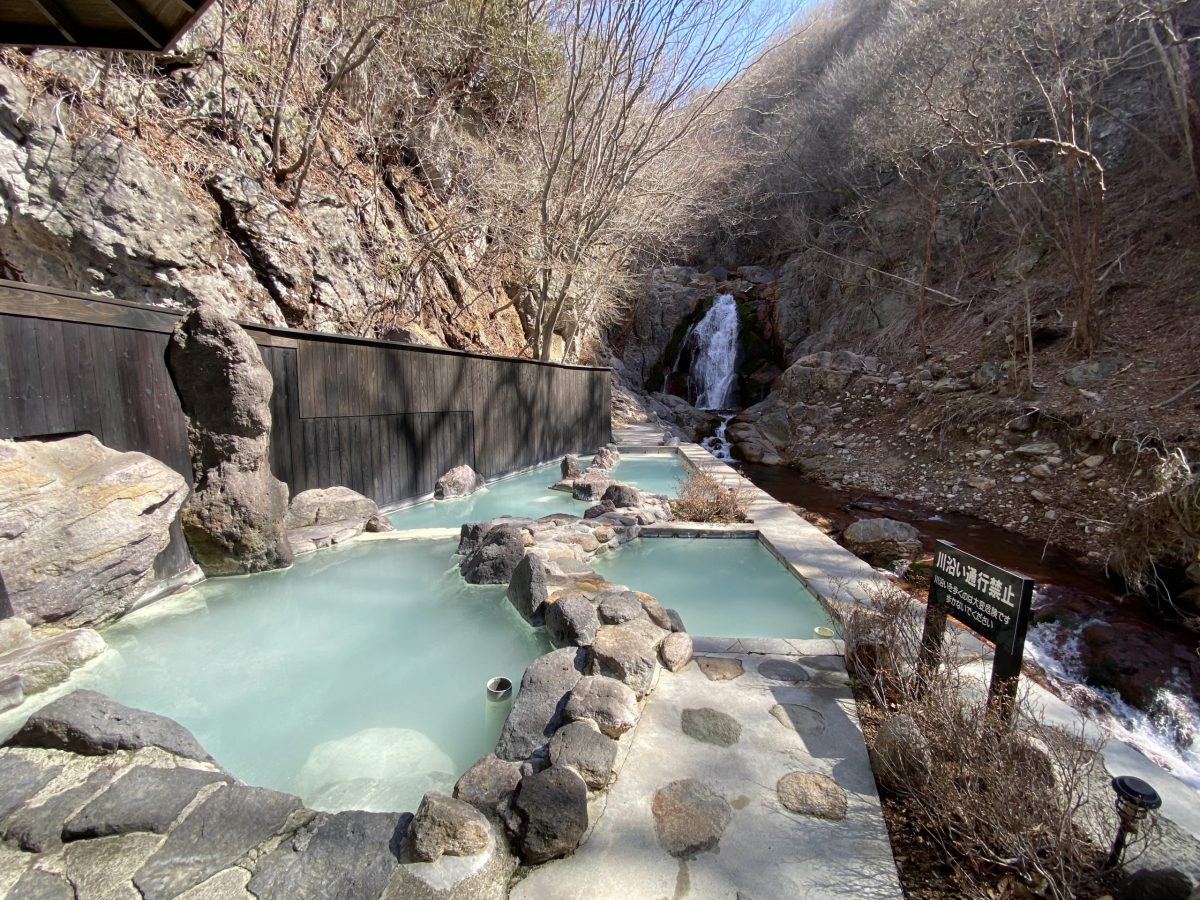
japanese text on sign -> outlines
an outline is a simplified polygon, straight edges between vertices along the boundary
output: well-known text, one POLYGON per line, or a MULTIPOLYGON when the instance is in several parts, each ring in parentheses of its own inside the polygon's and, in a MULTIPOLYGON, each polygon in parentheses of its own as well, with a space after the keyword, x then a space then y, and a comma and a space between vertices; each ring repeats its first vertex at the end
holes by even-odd
POLYGON ((968 554, 945 542, 938 542, 930 594, 931 601, 944 607, 950 615, 981 635, 1007 650, 1014 649, 1024 636, 1024 628, 1032 593, 1032 581, 1002 569, 968 554))

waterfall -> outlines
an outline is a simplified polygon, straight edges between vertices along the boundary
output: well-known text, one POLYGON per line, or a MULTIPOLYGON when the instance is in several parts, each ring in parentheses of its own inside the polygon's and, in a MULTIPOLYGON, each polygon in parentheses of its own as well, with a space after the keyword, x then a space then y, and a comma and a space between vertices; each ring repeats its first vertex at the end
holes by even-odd
POLYGON ((714 435, 704 439, 701 443, 702 447, 718 459, 726 461, 732 461, 731 445, 726 435, 728 424, 737 414, 733 413, 722 416, 722 420, 714 435))
POLYGON ((701 409, 722 409, 731 406, 736 369, 738 342, 738 326, 737 307, 732 294, 721 294, 701 321, 696 326, 690 338, 695 349, 692 365, 692 377, 696 395, 695 406, 701 409))

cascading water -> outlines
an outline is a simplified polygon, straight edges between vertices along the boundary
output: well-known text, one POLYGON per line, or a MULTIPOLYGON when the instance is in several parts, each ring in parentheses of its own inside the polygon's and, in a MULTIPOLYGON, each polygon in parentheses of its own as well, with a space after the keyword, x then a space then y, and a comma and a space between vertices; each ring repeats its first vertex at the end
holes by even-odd
POLYGON ((726 461, 732 461, 731 446, 726 433, 728 424, 736 414, 725 414, 714 435, 704 439, 701 443, 702 447, 718 459, 726 461))
POLYGON ((716 410, 728 408, 731 404, 736 370, 738 346, 738 310, 732 294, 721 294, 692 332, 691 340, 695 348, 691 372, 696 398, 694 406, 701 409, 716 410))

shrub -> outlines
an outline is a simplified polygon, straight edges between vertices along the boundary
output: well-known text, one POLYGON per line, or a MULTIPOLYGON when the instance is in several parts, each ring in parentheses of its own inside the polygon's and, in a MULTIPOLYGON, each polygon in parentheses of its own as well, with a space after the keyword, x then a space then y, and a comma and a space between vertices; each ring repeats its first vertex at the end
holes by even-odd
MULTIPOLYGON (((1033 709, 1025 691, 1018 698, 1011 724, 1003 724, 988 704, 977 674, 964 666, 967 661, 947 633, 945 660, 935 672, 917 672, 923 620, 922 608, 894 586, 880 586, 867 605, 851 609, 845 616, 846 664, 854 678, 866 731, 871 734, 887 719, 902 714, 912 719, 927 745, 928 777, 897 780, 879 768, 882 754, 873 754, 893 841, 908 845, 896 856, 910 861, 906 880, 926 880, 931 872, 949 873, 948 896, 1052 898, 1099 896, 1115 874, 1106 868, 1108 843, 1115 832, 1112 798, 1097 742, 1084 740, 1081 734, 1047 725, 1033 709)), ((1153 835, 1153 828, 1144 828, 1138 837, 1140 848, 1153 835)), ((1140 849, 1131 845, 1127 860, 1140 849)))
POLYGON ((730 488, 723 485, 714 477, 696 470, 680 480, 678 495, 671 503, 672 513, 677 520, 711 523, 730 523, 746 521, 750 498, 749 492, 744 488, 730 488))

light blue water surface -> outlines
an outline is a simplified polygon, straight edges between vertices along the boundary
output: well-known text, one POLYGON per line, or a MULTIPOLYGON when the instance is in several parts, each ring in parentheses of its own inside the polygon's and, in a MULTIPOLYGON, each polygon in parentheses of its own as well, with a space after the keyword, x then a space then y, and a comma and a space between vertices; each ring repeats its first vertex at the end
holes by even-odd
MULTIPOLYGON (((467 497, 441 501, 431 500, 390 514, 388 518, 398 529, 455 528, 466 522, 486 521, 504 515, 537 518, 553 513, 563 512, 581 516, 593 502, 574 500, 569 492, 549 490, 549 486, 560 480, 561 472, 557 462, 521 475, 492 482, 487 488, 467 497)), ((676 496, 679 480, 685 476, 684 464, 677 454, 657 456, 624 455, 613 471, 614 478, 648 492, 676 496)), ((588 459, 582 459, 581 464, 586 465, 588 459)))
POLYGON ((454 568, 456 541, 386 540, 358 543, 301 558, 289 570, 208 581, 195 590, 132 615, 103 632, 110 648, 78 685, 96 689, 125 704, 167 715, 188 727, 216 760, 245 782, 300 795, 310 805, 320 809, 414 810, 427 789, 449 792, 460 774, 494 746, 509 706, 487 702, 484 685, 491 676, 504 675, 517 684, 527 664, 551 648, 540 629, 531 629, 505 600, 505 588, 467 586, 454 568))
POLYGON ((592 561, 591 566, 608 580, 654 595, 664 605, 678 610, 690 634, 717 637, 761 637, 805 639, 815 637, 814 628, 831 624, 821 605, 759 541, 747 538, 729 539, 641 538, 592 561))

